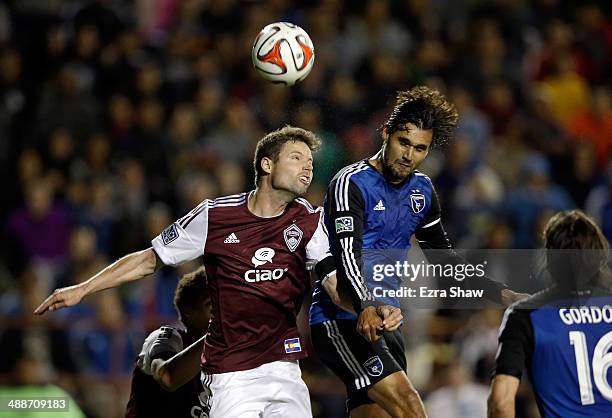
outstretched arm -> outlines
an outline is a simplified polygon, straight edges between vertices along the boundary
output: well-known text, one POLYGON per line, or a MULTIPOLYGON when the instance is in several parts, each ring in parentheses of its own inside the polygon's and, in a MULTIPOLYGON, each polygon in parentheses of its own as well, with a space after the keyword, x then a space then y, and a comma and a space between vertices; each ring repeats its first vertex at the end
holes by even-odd
POLYGON ((152 274, 155 270, 163 265, 176 265, 196 258, 203 255, 208 229, 208 201, 205 200, 186 215, 173 223, 152 240, 152 248, 129 254, 110 265, 86 281, 73 286, 57 289, 33 312, 39 316, 46 312, 75 305, 80 302, 83 297, 98 291, 118 286, 129 281, 137 280, 152 274))
POLYGON ((140 279, 151 274, 162 265, 154 250, 151 248, 129 254, 111 264, 89 279, 76 285, 57 289, 34 311, 35 314, 41 315, 48 311, 51 311, 78 304, 82 298, 98 291, 118 286, 124 283, 140 279))
MULTIPOLYGON (((453 265, 466 263, 466 260, 455 252, 441 222, 441 211, 436 191, 432 190, 432 204, 415 235, 429 262, 435 264, 449 264, 453 265)), ((517 301, 527 297, 530 295, 515 292, 500 283, 485 277, 481 277, 460 281, 453 281, 452 285, 467 288, 481 289, 485 291, 483 295, 488 300, 508 306, 517 301)), ((450 286, 449 280, 440 280, 439 282, 443 288, 450 286)))

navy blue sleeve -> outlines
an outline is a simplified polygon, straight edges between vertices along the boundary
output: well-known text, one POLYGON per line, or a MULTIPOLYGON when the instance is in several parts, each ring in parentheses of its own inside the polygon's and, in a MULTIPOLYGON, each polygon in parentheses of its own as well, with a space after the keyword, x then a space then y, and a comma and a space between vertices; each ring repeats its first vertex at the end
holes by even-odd
POLYGON ((521 380, 523 371, 526 365, 530 363, 534 348, 534 334, 532 325, 529 316, 529 310, 525 310, 515 309, 511 307, 506 312, 500 328, 499 344, 494 375, 504 374, 514 376, 521 380))
POLYGON ((345 291, 350 295, 354 309, 358 313, 368 306, 374 305, 374 299, 369 289, 362 273, 363 269, 362 253, 364 214, 365 203, 359 187, 347 178, 341 175, 330 183, 326 198, 325 209, 330 227, 330 235, 336 261, 338 282, 340 291, 345 291))

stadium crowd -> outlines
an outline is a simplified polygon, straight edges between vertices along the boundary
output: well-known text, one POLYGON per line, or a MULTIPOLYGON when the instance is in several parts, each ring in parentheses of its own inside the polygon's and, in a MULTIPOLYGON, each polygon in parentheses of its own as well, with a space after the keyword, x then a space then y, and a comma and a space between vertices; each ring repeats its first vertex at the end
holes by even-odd
MULTIPOLYGON (((526 249, 539 247, 542 227, 555 211, 581 207, 599 223, 609 241, 612 237, 612 24, 609 4, 587 1, 535 0, 457 1, 395 0, 242 1, 234 0, 61 0, 44 2, 8 0, 0 4, 0 176, 4 196, 0 208, 3 242, 0 263, 0 384, 52 382, 68 390, 89 417, 116 417, 124 414, 133 364, 146 332, 175 315, 171 299, 178 276, 194 268, 159 270, 154 279, 116 291, 103 291, 76 307, 38 318, 30 313, 51 289, 82 281, 120 255, 144 248, 164 227, 203 200, 253 188, 252 152, 261 135, 289 123, 314 131, 324 140, 322 148, 315 158, 315 179, 307 198, 320 206, 328 182, 340 167, 373 154, 379 148, 381 124, 398 90, 424 83, 446 93, 458 107, 460 120, 455 140, 444 150, 435 150, 422 169, 434 180, 444 209, 445 225, 458 248, 526 249), (290 88, 270 84, 257 76, 250 61, 252 41, 261 28, 274 21, 296 22, 309 33, 316 47, 314 70, 303 83, 290 88)), ((423 394, 430 417, 483 417, 502 310, 445 313, 417 312, 405 322, 409 376, 423 394)), ((317 417, 342 417, 344 408, 340 382, 318 362, 314 351, 303 367, 317 417)), ((533 400, 523 395, 517 409, 523 417, 535 416, 533 400)))

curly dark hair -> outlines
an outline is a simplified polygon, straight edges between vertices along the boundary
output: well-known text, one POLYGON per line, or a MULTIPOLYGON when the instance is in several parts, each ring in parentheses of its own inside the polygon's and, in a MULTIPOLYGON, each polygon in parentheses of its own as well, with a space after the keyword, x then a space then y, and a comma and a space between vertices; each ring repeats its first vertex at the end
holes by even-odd
POLYGON ((383 125, 389 135, 399 130, 402 130, 405 124, 410 123, 415 125, 420 129, 433 130, 432 147, 438 147, 447 144, 452 137, 458 120, 458 113, 454 105, 446 99, 446 97, 436 90, 425 86, 418 86, 409 90, 398 92, 396 104, 387 120, 383 125))
POLYGON ((255 172, 255 185, 257 186, 262 176, 266 175, 261 166, 261 160, 264 158, 270 158, 276 162, 284 143, 291 141, 302 142, 306 144, 314 154, 321 146, 321 141, 313 132, 300 128, 287 125, 284 127, 269 133, 262 138, 257 144, 253 163, 255 172))
POLYGON ((197 308, 205 300, 209 297, 207 286, 207 281, 206 272, 204 266, 202 266, 195 270, 182 276, 178 283, 174 296, 174 304, 180 318, 183 319, 185 311, 191 308, 197 308))

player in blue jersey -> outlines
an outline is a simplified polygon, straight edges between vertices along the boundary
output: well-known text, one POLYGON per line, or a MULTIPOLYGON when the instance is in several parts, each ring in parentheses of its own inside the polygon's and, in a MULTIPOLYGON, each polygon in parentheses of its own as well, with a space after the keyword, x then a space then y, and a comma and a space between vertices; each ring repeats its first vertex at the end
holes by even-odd
MULTIPOLYGON (((316 283, 310 313, 310 320, 313 343, 321 360, 341 378, 347 387, 347 409, 352 417, 424 417, 425 413, 421 399, 407 377, 402 334, 399 330, 388 333, 382 323, 378 306, 382 303, 399 306, 397 298, 375 299, 372 290, 374 284, 393 291, 400 286, 401 280, 396 277, 373 283, 373 266, 405 260, 414 234, 423 249, 438 249, 436 263, 459 263, 464 262, 453 251, 440 220, 440 209, 435 191, 430 178, 416 170, 431 148, 446 143, 451 137, 459 116, 454 107, 438 91, 424 87, 416 87, 411 90, 399 93, 396 105, 384 126, 382 148, 375 156, 344 168, 330 183, 325 200, 325 220, 330 234, 331 248, 337 264, 337 284, 334 277, 316 283), (351 296, 351 309, 344 310, 337 307, 336 286, 351 296)), ((497 283, 484 278, 477 281, 464 280, 459 286, 465 287, 476 286, 483 290, 487 299, 508 304, 522 297, 497 283)))
POLYGON ((607 265, 608 253, 608 242, 597 225, 580 210, 560 212, 548 222, 544 234, 548 270, 553 282, 550 287, 508 309, 501 326, 495 373, 489 398, 489 418, 515 417, 515 398, 523 370, 527 369, 542 417, 612 417, 612 297, 612 276, 607 265))

